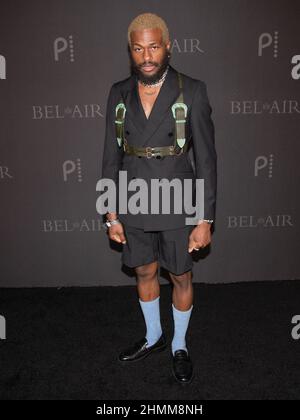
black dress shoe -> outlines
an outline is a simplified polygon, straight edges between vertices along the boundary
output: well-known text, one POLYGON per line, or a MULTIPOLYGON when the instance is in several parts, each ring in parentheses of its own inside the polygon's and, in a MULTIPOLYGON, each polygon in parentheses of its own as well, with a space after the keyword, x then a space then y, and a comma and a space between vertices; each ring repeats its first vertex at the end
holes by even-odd
POLYGON ((174 356, 172 352, 172 371, 175 378, 178 382, 183 383, 189 383, 192 381, 193 377, 193 367, 192 362, 188 354, 185 350, 181 349, 175 351, 174 356))
POLYGON ((146 347, 148 343, 147 342, 146 338, 143 338, 124 351, 119 355, 119 361, 124 362, 130 361, 130 362, 139 360, 143 359, 155 351, 159 352, 165 349, 167 345, 166 338, 163 332, 158 341, 154 344, 148 347, 146 347))

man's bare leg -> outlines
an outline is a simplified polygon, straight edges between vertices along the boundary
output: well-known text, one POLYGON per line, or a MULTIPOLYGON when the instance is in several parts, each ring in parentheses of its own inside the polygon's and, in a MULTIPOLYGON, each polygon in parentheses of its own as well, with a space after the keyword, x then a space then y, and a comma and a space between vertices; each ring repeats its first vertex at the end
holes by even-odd
POLYGON ((192 275, 192 271, 188 271, 180 275, 176 275, 172 273, 169 273, 174 286, 172 296, 173 304, 177 309, 182 311, 186 311, 190 309, 193 303, 193 292, 192 275))
POLYGON ((140 266, 135 268, 137 276, 137 285, 140 305, 143 313, 147 329, 146 335, 147 343, 148 341, 147 347, 149 347, 156 343, 162 335, 162 330, 160 320, 160 285, 158 279, 158 262, 153 262, 146 265, 140 266))
POLYGON ((137 286, 139 298, 139 302, 143 313, 147 329, 145 337, 141 340, 121 353, 119 356, 119 361, 132 361, 142 359, 155 351, 161 351, 165 349, 167 345, 166 338, 162 331, 160 320, 160 285, 158 279, 158 262, 154 262, 146 265, 135 267, 135 271, 137 276, 137 286))
POLYGON ((160 285, 158 279, 158 262, 153 262, 146 265, 135 267, 135 271, 137 276, 137 286, 139 298, 143 301, 150 301, 156 299, 160 294, 160 285))
POLYGON ((193 295, 192 272, 188 271, 180 275, 175 275, 170 272, 170 276, 174 285, 173 293, 172 298, 173 302, 172 305, 174 324, 174 334, 172 342, 172 349, 173 355, 177 349, 178 350, 182 349, 187 351, 185 337, 189 322, 189 321, 193 306, 193 295))

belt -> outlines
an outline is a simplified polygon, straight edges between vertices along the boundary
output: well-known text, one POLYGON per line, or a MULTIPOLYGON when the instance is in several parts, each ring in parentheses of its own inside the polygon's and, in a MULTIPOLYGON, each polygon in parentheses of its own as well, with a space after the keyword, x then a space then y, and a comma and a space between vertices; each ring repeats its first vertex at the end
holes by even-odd
POLYGON ((182 154, 186 152, 188 144, 186 143, 182 148, 174 146, 174 145, 169 146, 153 147, 137 147, 129 145, 126 141, 125 141, 123 145, 123 149, 125 153, 142 157, 153 158, 151 157, 160 158, 167 156, 173 155, 177 156, 182 154))

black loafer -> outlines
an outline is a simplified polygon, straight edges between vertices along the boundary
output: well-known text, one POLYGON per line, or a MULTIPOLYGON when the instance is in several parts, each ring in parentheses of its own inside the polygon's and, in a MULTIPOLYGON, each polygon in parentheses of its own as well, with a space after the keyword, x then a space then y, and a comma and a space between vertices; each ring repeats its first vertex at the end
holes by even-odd
POLYGON ((146 347, 148 343, 147 342, 146 338, 143 338, 130 347, 128 348, 119 355, 119 361, 124 362, 130 362, 139 360, 143 359, 152 353, 156 351, 157 352, 162 351, 166 348, 167 344, 166 339, 163 332, 158 341, 154 344, 152 346, 146 347))
POLYGON ((193 377, 193 367, 192 362, 188 354, 185 350, 181 349, 175 351, 174 356, 172 352, 172 371, 175 378, 178 382, 183 383, 189 383, 192 381, 193 377))

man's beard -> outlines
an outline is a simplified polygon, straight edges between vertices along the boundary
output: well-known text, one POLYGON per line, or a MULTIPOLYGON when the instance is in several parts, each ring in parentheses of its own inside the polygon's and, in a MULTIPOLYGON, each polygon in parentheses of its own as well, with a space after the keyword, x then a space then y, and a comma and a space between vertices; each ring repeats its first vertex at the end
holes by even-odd
POLYGON ((132 56, 130 53, 131 70, 137 77, 139 81, 146 83, 151 84, 155 83, 160 79, 167 68, 169 64, 170 58, 169 53, 167 50, 160 65, 156 63, 150 61, 148 62, 144 62, 140 65, 136 65, 132 58, 132 56), (143 66, 147 64, 150 64, 155 66, 158 69, 156 73, 152 75, 143 74, 141 70, 142 65, 143 66))

